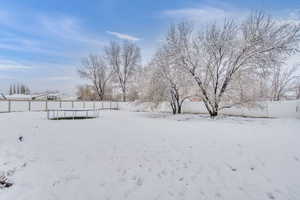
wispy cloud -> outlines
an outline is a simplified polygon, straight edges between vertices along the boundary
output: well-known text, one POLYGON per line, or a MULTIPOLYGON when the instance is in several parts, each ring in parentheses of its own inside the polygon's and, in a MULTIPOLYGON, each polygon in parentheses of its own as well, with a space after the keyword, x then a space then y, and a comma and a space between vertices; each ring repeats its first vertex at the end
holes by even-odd
POLYGON ((91 45, 93 46, 98 45, 102 45, 104 44, 103 39, 95 36, 94 34, 87 31, 82 27, 82 25, 79 20, 73 17, 65 16, 59 17, 59 19, 47 16, 43 16, 40 18, 40 22, 42 26, 45 30, 45 32, 50 33, 52 37, 56 37, 57 39, 61 39, 65 41, 70 41, 84 43, 84 45, 91 45))
POLYGON ((227 6, 226 8, 219 7, 205 6, 201 6, 199 7, 178 9, 168 10, 163 11, 162 14, 167 17, 179 20, 190 20, 196 22, 203 22, 207 23, 211 21, 218 21, 226 19, 224 18, 231 19, 239 19, 243 18, 249 14, 249 11, 244 11, 236 9, 232 7, 227 6))
POLYGON ((0 80, 9 80, 16 79, 14 77, 6 75, 0 75, 0 80))
POLYGON ((214 16, 214 18, 218 18, 226 16, 226 12, 224 10, 216 8, 209 7, 206 7, 202 8, 187 8, 171 10, 167 10, 163 12, 166 15, 170 17, 179 18, 195 18, 204 17, 202 16, 210 17, 214 16))
POLYGON ((277 16, 277 20, 282 23, 290 23, 296 25, 300 25, 300 9, 296 9, 292 10, 286 10, 281 12, 285 14, 278 14, 277 16))
MULTIPOLYGON (((251 14, 253 10, 237 8, 229 4, 221 3, 219 6, 217 5, 214 6, 206 5, 197 6, 178 9, 173 9, 161 11, 163 16, 169 18, 176 20, 187 20, 192 21, 198 23, 206 24, 212 22, 217 22, 222 21, 225 19, 233 19, 239 21, 244 19, 251 14)), ((300 9, 292 9, 288 10, 284 10, 269 12, 265 13, 274 17, 278 22, 287 23, 285 22, 296 24, 300 24, 300 9)))
POLYGON ((136 41, 141 40, 141 39, 127 34, 115 32, 109 31, 107 31, 105 32, 116 37, 120 39, 123 39, 132 41, 136 41))
POLYGON ((88 52, 94 51, 105 43, 105 39, 94 33, 89 31, 87 27, 84 27, 83 23, 77 18, 64 15, 43 14, 31 13, 24 14, 19 12, 8 12, 0 9, 0 49, 25 53, 37 53, 51 56, 70 57, 75 57, 88 52), (32 22, 28 25, 24 26, 24 21, 32 22))
POLYGON ((5 60, 1 59, 0 62, 0 71, 12 71, 23 70, 27 70, 32 69, 32 66, 28 65, 13 61, 14 60, 5 60))
POLYGON ((46 79, 50 81, 67 81, 72 80, 75 78, 71 76, 53 76, 51 77, 47 77, 46 79))

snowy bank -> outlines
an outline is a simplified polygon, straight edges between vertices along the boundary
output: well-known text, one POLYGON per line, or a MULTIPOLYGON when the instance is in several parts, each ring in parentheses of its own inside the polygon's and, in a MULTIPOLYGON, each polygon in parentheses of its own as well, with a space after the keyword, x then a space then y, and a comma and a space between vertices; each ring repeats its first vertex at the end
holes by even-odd
MULTIPOLYGON (((222 114, 239 116, 254 117, 279 118, 300 118, 300 100, 289 100, 291 101, 268 102, 264 102, 260 104, 260 106, 255 107, 251 108, 239 107, 234 107, 225 109, 220 112, 222 114)), ((122 110, 132 111, 139 112, 147 112, 151 111, 160 112, 171 112, 171 108, 167 102, 161 103, 157 106, 154 105, 156 104, 150 103, 126 102, 120 102, 118 107, 122 110)), ((183 113, 208 114, 207 110, 202 102, 196 102, 184 101, 182 109, 183 113)))

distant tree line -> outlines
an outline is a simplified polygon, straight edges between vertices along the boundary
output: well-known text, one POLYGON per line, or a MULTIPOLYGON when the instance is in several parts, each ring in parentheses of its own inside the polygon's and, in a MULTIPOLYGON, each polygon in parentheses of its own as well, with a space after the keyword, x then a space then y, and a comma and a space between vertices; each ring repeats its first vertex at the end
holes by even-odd
MULTIPOLYGON (((91 85, 89 86, 82 86, 78 88, 78 93, 81 98, 95 98, 100 100, 104 100, 111 97, 112 93, 117 90, 121 95, 121 100, 124 101, 128 100, 132 100, 132 98, 128 99, 128 95, 131 95, 131 92, 134 87, 133 87, 136 83, 135 78, 138 74, 138 72, 141 68, 141 61, 140 48, 134 43, 125 40, 122 44, 113 41, 109 45, 105 46, 101 55, 90 54, 90 55, 82 60, 82 67, 78 71, 81 77, 86 79, 90 81, 91 85), (87 97, 87 94, 90 94, 90 97, 87 97)), ((134 95, 137 92, 132 92, 134 95)))
POLYGON ((11 84, 9 90, 9 95, 18 94, 23 94, 27 95, 30 94, 30 90, 29 87, 23 84, 22 84, 16 83, 18 84, 11 84))

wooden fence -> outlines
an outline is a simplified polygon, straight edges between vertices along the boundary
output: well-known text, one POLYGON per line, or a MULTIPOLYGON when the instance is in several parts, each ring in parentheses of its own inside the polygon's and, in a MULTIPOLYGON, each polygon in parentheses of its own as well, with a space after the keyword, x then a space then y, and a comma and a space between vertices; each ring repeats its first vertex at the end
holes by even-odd
POLYGON ((0 112, 14 112, 35 111, 46 111, 50 109, 110 109, 110 110, 119 108, 118 102, 108 101, 82 101, 60 100, 56 101, 38 100, 0 100, 0 112))

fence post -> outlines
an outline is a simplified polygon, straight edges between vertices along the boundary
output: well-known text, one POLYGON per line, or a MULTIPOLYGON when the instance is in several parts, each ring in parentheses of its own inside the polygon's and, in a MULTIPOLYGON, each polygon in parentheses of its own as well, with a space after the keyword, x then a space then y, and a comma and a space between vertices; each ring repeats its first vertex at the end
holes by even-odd
POLYGON ((8 112, 11 112, 11 100, 9 100, 8 103, 8 112))
POLYGON ((104 108, 103 101, 102 102, 102 110, 104 108))
POLYGON ((28 103, 28 110, 31 111, 31 100, 29 100, 28 103))
POLYGON ((60 99, 60 104, 59 105, 61 110, 62 106, 62 101, 60 99))
POLYGON ((93 108, 95 111, 95 101, 93 101, 93 108))
POLYGON ((83 101, 83 108, 85 108, 85 101, 83 101))
POLYGON ((70 102, 72 103, 72 108, 74 108, 74 101, 70 102))
POLYGON ((111 110, 112 109, 111 104, 113 102, 110 101, 109 109, 111 110))

